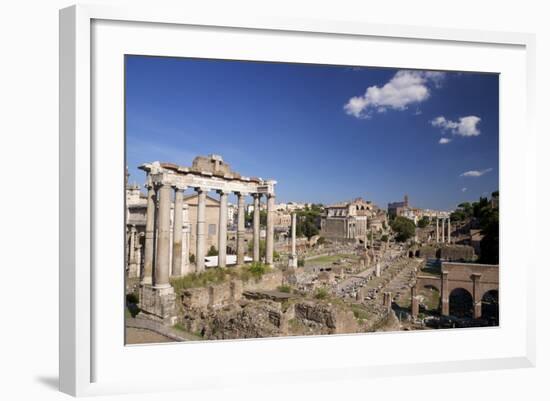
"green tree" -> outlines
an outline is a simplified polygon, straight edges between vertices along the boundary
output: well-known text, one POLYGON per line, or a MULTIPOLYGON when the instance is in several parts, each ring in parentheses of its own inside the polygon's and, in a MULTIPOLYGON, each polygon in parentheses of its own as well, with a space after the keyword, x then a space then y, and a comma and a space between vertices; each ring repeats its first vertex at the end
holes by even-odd
MULTIPOLYGON (((321 217, 322 207, 314 204, 311 208, 307 207, 303 210, 297 211, 296 222, 296 237, 306 237, 309 239, 314 236, 319 234, 321 217)), ((291 234, 289 229, 289 231, 289 237, 291 234)))
POLYGON ((401 216, 396 216, 392 221, 390 225, 392 229, 396 234, 396 241, 400 242, 404 242, 415 235, 415 231, 416 227, 413 221, 405 217, 401 216))
MULTIPOLYGON (((249 212, 245 210, 245 225, 249 227, 250 226, 252 226, 253 222, 253 212, 249 212)), ((267 211, 265 210, 260 210, 260 225, 262 226, 266 226, 267 224, 267 211)))
POLYGON ((212 245, 209 249, 207 253, 207 256, 216 256, 218 255, 218 251, 214 245, 212 245))
POLYGON ((430 221, 430 220, 427 216, 423 216, 418 222, 418 226, 419 228, 423 228, 427 227, 430 221))

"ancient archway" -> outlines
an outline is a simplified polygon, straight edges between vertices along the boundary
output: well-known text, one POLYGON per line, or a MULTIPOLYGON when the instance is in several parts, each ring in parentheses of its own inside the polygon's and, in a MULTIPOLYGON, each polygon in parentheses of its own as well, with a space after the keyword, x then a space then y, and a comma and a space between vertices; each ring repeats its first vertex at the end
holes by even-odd
POLYGON ((473 318, 473 298, 469 291, 465 289, 461 288, 455 288, 449 295, 449 314, 456 317, 463 318, 473 318))
POLYGON ((499 295, 497 290, 490 290, 485 293, 482 298, 482 310, 481 312, 482 318, 487 319, 491 324, 498 325, 499 323, 499 295))

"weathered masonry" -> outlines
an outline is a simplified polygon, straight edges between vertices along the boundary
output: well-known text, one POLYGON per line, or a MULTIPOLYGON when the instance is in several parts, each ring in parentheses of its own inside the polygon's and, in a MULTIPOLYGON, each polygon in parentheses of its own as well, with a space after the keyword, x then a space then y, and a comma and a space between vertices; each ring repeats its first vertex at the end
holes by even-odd
POLYGON ((411 288, 412 306, 412 313, 414 317, 418 312, 417 288, 429 287, 439 290, 440 298, 440 309, 441 315, 450 315, 465 314, 477 319, 483 316, 482 303, 498 302, 499 278, 499 265, 468 263, 442 262, 440 277, 423 275, 417 276, 415 285, 411 288))
POLYGON ((253 261, 260 261, 260 204, 262 197, 266 198, 267 210, 266 249, 263 262, 273 266, 275 190, 276 181, 245 177, 231 170, 219 155, 211 155, 207 157, 199 156, 195 158, 191 167, 185 167, 170 163, 153 162, 139 167, 147 173, 147 211, 145 233, 144 267, 141 276, 141 309, 166 321, 172 319, 174 312, 175 294, 169 282, 170 271, 174 277, 193 272, 199 273, 205 270, 206 244, 206 197, 209 192, 218 193, 220 202, 219 214, 218 253, 218 267, 226 267, 227 255, 227 216, 228 194, 233 193, 237 196, 238 212, 237 235, 237 266, 245 263, 245 196, 252 196, 254 200, 253 229, 253 261), (196 237, 195 266, 191 266, 186 259, 190 252, 186 247, 187 242, 182 240, 184 197, 185 191, 195 191, 197 198, 196 237), (173 228, 170 217, 172 198, 174 199, 173 228))

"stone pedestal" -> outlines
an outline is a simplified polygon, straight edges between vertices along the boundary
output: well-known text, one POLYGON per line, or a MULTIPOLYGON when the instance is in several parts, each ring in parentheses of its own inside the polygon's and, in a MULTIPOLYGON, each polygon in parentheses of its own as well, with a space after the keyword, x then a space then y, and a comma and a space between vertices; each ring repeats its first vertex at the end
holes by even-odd
POLYGON ((168 325, 173 325, 176 321, 176 309, 175 305, 176 297, 173 287, 170 286, 156 287, 146 284, 141 286, 140 291, 140 307, 142 311, 157 320, 159 320, 168 325))

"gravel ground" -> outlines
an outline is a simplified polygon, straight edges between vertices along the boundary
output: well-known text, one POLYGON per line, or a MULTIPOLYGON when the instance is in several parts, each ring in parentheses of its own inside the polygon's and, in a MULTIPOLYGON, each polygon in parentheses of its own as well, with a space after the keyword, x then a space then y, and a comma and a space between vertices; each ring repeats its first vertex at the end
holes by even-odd
POLYGON ((174 340, 162 335, 149 330, 127 327, 126 330, 126 343, 129 344, 159 343, 170 342, 174 342, 174 340))

